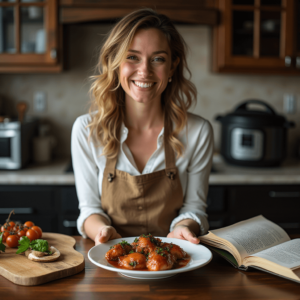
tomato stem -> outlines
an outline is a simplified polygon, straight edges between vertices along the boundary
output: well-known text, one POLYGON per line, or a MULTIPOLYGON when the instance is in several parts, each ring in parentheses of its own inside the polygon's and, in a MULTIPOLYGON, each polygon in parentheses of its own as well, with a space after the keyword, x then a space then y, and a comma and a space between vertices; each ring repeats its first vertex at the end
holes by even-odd
POLYGON ((9 215, 8 219, 7 220, 7 224, 9 224, 10 218, 12 213, 15 214, 14 211, 15 210, 12 210, 9 215))

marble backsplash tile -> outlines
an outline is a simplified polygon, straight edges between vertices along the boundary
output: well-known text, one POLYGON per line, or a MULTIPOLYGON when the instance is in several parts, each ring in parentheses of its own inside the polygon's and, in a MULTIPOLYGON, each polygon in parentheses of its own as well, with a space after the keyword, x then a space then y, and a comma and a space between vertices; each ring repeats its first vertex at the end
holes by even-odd
MULTIPOLYGON (((94 73, 94 66, 98 58, 98 54, 104 35, 110 30, 110 25, 87 24, 85 25, 73 25, 66 28, 64 44, 66 54, 65 59, 67 68, 60 74, 0 74, 0 95, 4 99, 6 110, 10 113, 16 113, 15 105, 19 101, 26 101, 29 106, 28 114, 37 116, 51 124, 52 134, 56 136, 58 143, 55 152, 55 156, 70 156, 70 136, 72 125, 76 117, 87 112, 89 105, 89 97, 88 93, 90 85, 89 76, 94 73), (44 91, 47 96, 47 110, 41 114, 33 111, 33 96, 36 91, 44 91)), ((296 144, 300 138, 300 77, 256 75, 222 75, 212 73, 210 69, 212 49, 211 44, 211 29, 204 26, 193 26, 179 25, 178 29, 189 46, 188 62, 192 75, 191 81, 196 85, 198 92, 197 104, 189 111, 202 116, 210 121, 214 129, 215 141, 215 149, 219 150, 220 130, 220 124, 214 120, 216 115, 229 113, 240 102, 247 99, 260 99, 265 101, 269 104, 280 114, 284 115, 288 120, 296 122, 296 127, 288 131, 288 156, 294 156, 296 144), (283 109, 283 96, 286 92, 297 95, 298 106, 296 114, 284 114, 283 109)))

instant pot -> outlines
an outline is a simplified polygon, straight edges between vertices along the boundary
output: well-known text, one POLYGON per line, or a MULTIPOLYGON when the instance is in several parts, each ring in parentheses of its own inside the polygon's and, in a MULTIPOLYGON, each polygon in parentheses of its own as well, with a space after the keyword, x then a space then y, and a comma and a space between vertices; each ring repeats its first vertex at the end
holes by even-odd
POLYGON ((234 111, 224 116, 217 116, 216 120, 221 122, 222 129, 221 132, 221 154, 228 163, 241 166, 262 167, 279 166, 286 156, 287 140, 287 129, 295 126, 293 122, 288 122, 285 117, 277 114, 272 107, 263 101, 251 99, 245 101, 237 106, 234 111), (249 104, 257 104, 263 106, 266 110, 254 110, 249 108, 249 104))

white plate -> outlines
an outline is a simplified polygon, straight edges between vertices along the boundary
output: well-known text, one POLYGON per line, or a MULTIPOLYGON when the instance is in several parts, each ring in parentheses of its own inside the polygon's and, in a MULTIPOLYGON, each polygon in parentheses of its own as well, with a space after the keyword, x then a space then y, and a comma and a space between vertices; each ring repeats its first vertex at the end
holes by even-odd
POLYGON ((129 277, 139 279, 158 279, 170 277, 183 272, 187 272, 204 266, 210 262, 212 258, 212 254, 209 249, 199 244, 193 244, 185 240, 176 239, 172 238, 168 238, 158 237, 164 242, 171 243, 175 244, 179 246, 186 252, 190 255, 191 259, 189 263, 185 266, 181 268, 162 271, 141 271, 129 270, 117 268, 109 264, 105 258, 105 254, 110 248, 112 246, 124 240, 128 242, 128 243, 132 243, 136 237, 130 237, 128 238, 123 238, 111 240, 106 243, 97 245, 90 249, 88 253, 88 257, 92 263, 100 267, 111 271, 118 272, 123 275, 129 277))

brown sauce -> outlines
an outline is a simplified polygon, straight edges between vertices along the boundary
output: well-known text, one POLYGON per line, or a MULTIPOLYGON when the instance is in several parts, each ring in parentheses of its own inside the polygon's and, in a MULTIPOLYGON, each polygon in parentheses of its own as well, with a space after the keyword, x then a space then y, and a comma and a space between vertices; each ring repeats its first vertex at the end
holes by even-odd
MULTIPOLYGON (((186 258, 177 260, 173 266, 171 270, 176 269, 177 269, 181 268, 185 266, 190 262, 191 258, 188 254, 186 258)), ((120 266, 119 267, 118 261, 108 261, 109 264, 117 268, 122 269, 136 271, 151 271, 146 268, 144 269, 137 269, 139 270, 132 269, 128 269, 124 267, 120 266)))

